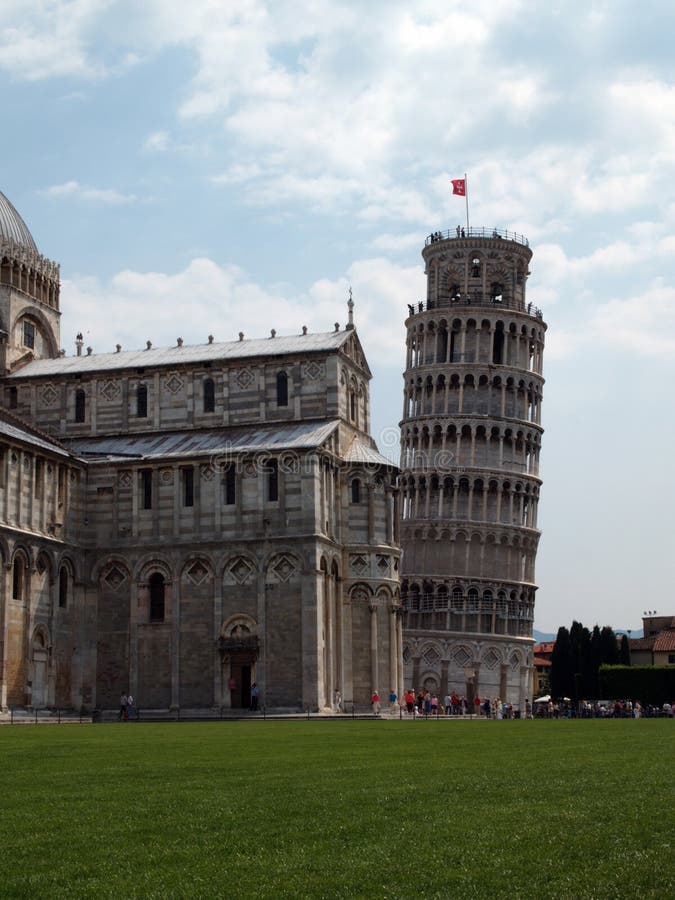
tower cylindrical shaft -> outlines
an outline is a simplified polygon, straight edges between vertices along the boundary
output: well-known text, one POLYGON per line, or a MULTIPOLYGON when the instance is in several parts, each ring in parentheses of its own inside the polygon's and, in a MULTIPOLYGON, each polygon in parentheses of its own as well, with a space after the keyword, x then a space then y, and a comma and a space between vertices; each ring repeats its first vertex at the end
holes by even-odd
POLYGON ((523 704, 521 667, 532 667, 535 560, 538 542, 537 511, 540 490, 539 461, 541 442, 542 361, 546 327, 540 311, 526 299, 526 285, 532 253, 524 237, 506 232, 457 229, 457 233, 437 232, 428 237, 423 251, 427 280, 427 299, 409 306, 403 416, 401 423, 401 484, 402 602, 405 610, 404 653, 408 674, 416 670, 424 683, 411 687, 495 698, 514 704, 523 704))

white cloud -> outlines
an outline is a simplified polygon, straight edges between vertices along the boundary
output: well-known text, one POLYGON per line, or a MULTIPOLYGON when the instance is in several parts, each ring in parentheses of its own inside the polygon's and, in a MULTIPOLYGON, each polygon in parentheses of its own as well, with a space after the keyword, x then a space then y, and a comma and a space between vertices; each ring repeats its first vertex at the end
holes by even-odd
POLYGON ((150 134, 145 140, 142 146, 142 150, 147 153, 164 153, 169 149, 170 143, 170 137, 168 131, 157 131, 150 134))
POLYGON ((131 194, 124 194, 114 189, 104 189, 86 186, 75 180, 71 180, 64 183, 51 186, 43 191, 47 196, 59 198, 66 197, 72 197, 92 202, 110 205, 122 205, 135 203, 137 198, 131 194))
POLYGON ((381 258, 366 259, 354 262, 342 278, 316 280, 303 292, 285 295, 250 280, 244 271, 233 265, 222 266, 207 258, 197 258, 178 273, 121 271, 106 282, 90 277, 76 277, 64 281, 62 288, 62 342, 68 350, 68 336, 84 331, 86 341, 98 352, 111 352, 118 341, 126 349, 137 349, 150 339, 154 346, 173 346, 178 335, 188 343, 205 342, 208 334, 214 334, 216 340, 236 340, 240 330, 250 337, 266 337, 260 322, 267 323, 281 334, 300 333, 303 325, 316 332, 333 331, 337 311, 344 311, 340 326, 346 325, 348 289, 352 287, 355 304, 355 320, 371 363, 390 365, 403 354, 402 330, 381 328, 382 321, 404 321, 407 303, 423 294, 423 276, 418 267, 403 268, 381 258), (109 314, 114 308, 114 332, 109 314), (189 298, 189 317, 186 313, 186 298, 189 298), (182 326, 183 334, 175 333, 182 326))
POLYGON ((675 287, 667 286, 657 279, 643 293, 623 299, 613 299, 601 305, 590 318, 588 333, 589 340, 602 342, 608 346, 644 356, 672 359, 675 349, 675 287))

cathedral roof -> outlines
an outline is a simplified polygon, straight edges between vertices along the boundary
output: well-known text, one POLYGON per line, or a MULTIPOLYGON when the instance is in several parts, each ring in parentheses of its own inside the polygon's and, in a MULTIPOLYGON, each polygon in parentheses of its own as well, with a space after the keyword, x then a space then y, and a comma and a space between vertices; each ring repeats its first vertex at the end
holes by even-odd
POLYGON ((139 350, 35 360, 13 374, 17 377, 33 377, 91 373, 120 370, 131 368, 162 366, 174 367, 187 363, 196 363, 223 360, 331 351, 338 350, 356 332, 344 330, 331 332, 243 340, 163 348, 139 350))
POLYGON ((346 462, 351 463, 382 465, 393 466, 393 462, 385 457, 374 447, 373 442, 367 442, 361 435, 356 435, 353 440, 344 457, 346 462))
POLYGON ((31 234, 28 228, 20 215, 12 204, 2 192, 0 192, 0 243, 3 240, 9 240, 25 248, 37 251, 37 247, 31 234))
POLYGON ((60 443, 53 440, 47 435, 41 435, 38 430, 22 421, 7 411, 0 409, 0 424, 3 436, 8 439, 31 445, 35 448, 57 454, 61 456, 70 456, 68 452, 60 443))
POLYGON ((277 424, 266 426, 226 427, 218 429, 192 430, 131 435, 78 438, 67 442, 73 453, 80 456, 113 458, 124 458, 130 462, 142 459, 179 457, 209 454, 215 466, 226 463, 229 454, 233 453, 307 449, 321 446, 339 425, 338 420, 277 424))

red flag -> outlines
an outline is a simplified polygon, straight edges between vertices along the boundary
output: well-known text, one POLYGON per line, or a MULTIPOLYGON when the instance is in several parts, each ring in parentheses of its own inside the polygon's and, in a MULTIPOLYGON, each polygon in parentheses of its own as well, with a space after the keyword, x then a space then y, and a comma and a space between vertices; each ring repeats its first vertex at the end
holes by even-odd
POLYGON ((466 196, 466 184, 465 179, 452 179, 453 195, 466 196))

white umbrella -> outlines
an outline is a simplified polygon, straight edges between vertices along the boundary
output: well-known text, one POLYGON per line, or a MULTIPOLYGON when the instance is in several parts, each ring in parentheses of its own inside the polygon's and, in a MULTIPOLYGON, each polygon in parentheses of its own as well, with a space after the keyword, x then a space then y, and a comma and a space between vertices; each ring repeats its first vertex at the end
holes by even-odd
POLYGON ((543 696, 535 699, 533 703, 545 703, 550 702, 551 698, 550 695, 545 695, 543 696))

